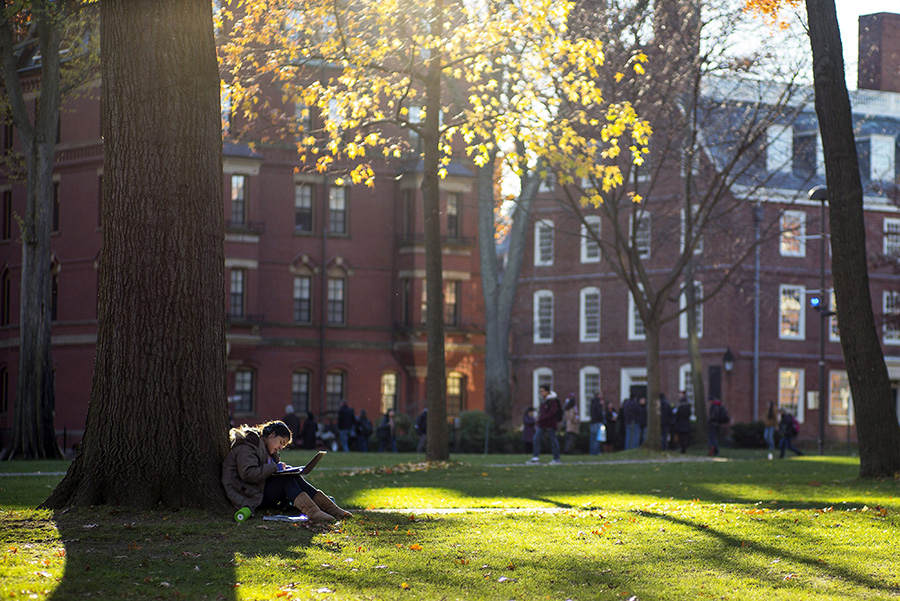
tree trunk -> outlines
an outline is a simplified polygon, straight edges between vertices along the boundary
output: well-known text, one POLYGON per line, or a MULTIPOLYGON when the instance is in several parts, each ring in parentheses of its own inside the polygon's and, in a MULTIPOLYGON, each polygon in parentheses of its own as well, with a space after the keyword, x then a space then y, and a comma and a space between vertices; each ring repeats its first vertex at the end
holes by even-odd
POLYGON ((684 269, 688 344, 688 348, 691 367, 691 379, 693 391, 694 411, 698 427, 693 438, 695 442, 706 444, 707 440, 705 391, 703 379, 703 365, 700 350, 699 338, 697 329, 696 308, 697 301, 694 283, 694 260, 689 260, 684 269))
MULTIPOLYGON (((860 453, 860 477, 893 477, 900 469, 900 432, 889 379, 875 323, 869 285, 862 188, 854 137, 849 98, 846 86, 841 44, 834 0, 806 0, 813 61, 815 102, 824 151, 832 247, 832 269, 841 339, 854 406, 860 453)), ((827 410, 823 395, 822 410, 827 410)))
POLYGON ((60 34, 57 24, 59 6, 51 7, 43 2, 35 4, 33 14, 35 30, 39 39, 42 63, 39 97, 33 127, 30 122, 17 72, 10 21, 3 22, 0 43, 3 56, 3 77, 14 122, 22 140, 26 169, 27 198, 21 233, 22 245, 22 273, 21 277, 19 367, 16 389, 12 442, 4 457, 8 459, 21 458, 28 459, 61 457, 55 434, 54 419, 55 397, 51 348, 52 288, 50 239, 52 226, 53 182, 53 166, 60 99, 60 34))
POLYGON ((647 380, 647 411, 648 415, 647 430, 643 447, 657 451, 662 451, 661 436, 660 404, 659 400, 660 388, 660 366, 659 362, 660 340, 660 332, 661 326, 658 319, 654 317, 645 321, 647 380))
POLYGON ((485 383, 485 406, 487 413, 493 418, 495 429, 508 431, 513 425, 512 406, 514 401, 510 387, 510 354, 509 341, 512 311, 522 264, 529 223, 530 212, 539 184, 539 178, 535 176, 523 180, 512 224, 508 233, 509 244, 507 262, 502 274, 498 265, 494 235, 495 220, 494 175, 495 164, 493 155, 489 162, 478 170, 478 219, 479 247, 486 326, 485 383))
POLYGON ((220 481, 221 463, 227 451, 227 414, 225 374, 224 236, 219 84, 209 0, 160 0, 154 3, 108 0, 101 5, 104 152, 103 243, 100 265, 97 353, 85 434, 79 453, 62 482, 44 504, 50 507, 108 504, 138 507, 224 507, 227 503, 220 481))
MULTIPOLYGON (((442 243, 440 221, 440 194, 439 183, 441 90, 442 55, 438 47, 432 49, 425 91, 425 119, 423 135, 424 169, 422 186, 424 209, 424 232, 427 302, 426 308, 427 356, 426 400, 428 408, 428 432, 426 454, 429 461, 446 460, 449 456, 446 398, 446 373, 443 306, 442 243)), ((439 40, 443 29, 443 0, 435 0, 432 9, 432 34, 439 40)))

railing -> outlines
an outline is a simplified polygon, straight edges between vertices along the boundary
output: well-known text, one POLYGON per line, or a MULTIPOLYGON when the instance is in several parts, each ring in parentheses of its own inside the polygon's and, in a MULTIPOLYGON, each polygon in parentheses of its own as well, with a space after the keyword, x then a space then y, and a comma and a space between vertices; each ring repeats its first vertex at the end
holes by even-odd
POLYGON ((265 222, 259 221, 226 220, 225 225, 226 232, 261 234, 265 232, 265 222))
POLYGON ((225 315, 227 323, 248 324, 261 324, 264 320, 264 315, 260 314, 248 314, 236 315, 229 313, 225 315))

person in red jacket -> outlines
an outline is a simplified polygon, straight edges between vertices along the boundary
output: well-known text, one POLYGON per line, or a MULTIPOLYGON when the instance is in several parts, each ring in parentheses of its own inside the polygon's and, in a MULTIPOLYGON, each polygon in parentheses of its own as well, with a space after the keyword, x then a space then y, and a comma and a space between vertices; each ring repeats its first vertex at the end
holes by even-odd
POLYGON ((541 442, 545 436, 549 435, 553 459, 549 464, 554 465, 561 464, 559 443, 556 436, 556 428, 562 417, 562 408, 556 393, 550 390, 548 386, 542 385, 539 389, 539 393, 542 399, 539 410, 533 442, 533 456, 527 463, 540 463, 541 442))

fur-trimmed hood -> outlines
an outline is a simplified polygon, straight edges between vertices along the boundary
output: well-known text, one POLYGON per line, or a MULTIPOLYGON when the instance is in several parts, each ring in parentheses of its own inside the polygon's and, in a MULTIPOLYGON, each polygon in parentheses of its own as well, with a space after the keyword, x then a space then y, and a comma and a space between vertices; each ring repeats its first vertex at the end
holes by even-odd
POLYGON ((232 428, 229 435, 230 441, 230 447, 233 448, 237 445, 243 443, 247 443, 255 446, 259 445, 261 438, 261 433, 259 429, 244 424, 237 428, 232 428))

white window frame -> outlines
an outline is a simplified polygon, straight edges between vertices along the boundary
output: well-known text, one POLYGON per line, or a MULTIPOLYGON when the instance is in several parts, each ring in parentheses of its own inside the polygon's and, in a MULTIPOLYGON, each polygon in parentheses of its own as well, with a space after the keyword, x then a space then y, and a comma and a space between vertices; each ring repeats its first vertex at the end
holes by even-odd
POLYGON ((781 256, 790 257, 806 257, 806 228, 807 216, 805 212, 801 210, 785 210, 781 215, 779 223, 780 227, 779 250, 781 256), (797 249, 791 249, 792 243, 796 243, 797 249))
POLYGON ((900 258, 900 219, 896 218, 884 218, 883 227, 883 255, 890 257, 900 258))
POLYGON ((652 236, 651 215, 645 211, 641 211, 635 220, 636 214, 629 215, 629 231, 631 235, 630 239, 634 241, 635 249, 640 259, 649 259, 651 256, 651 248, 652 236), (635 232, 635 227, 640 228, 635 232))
POLYGON ((805 340, 806 325, 805 322, 805 287, 796 285, 781 285, 779 288, 778 305, 778 331, 779 339, 786 340, 805 340), (799 292, 798 325, 799 334, 785 334, 782 327, 785 320, 784 318, 786 314, 782 305, 785 298, 785 294, 790 291, 799 292))
POLYGON ((684 390, 687 398, 692 409, 691 414, 691 419, 696 421, 695 400, 695 394, 692 377, 692 367, 690 363, 680 365, 678 377, 679 381, 679 391, 684 390))
POLYGON ((542 383, 548 385, 550 390, 553 390, 553 381, 554 375, 552 369, 545 367, 539 367, 533 370, 532 375, 533 388, 532 405, 534 408, 538 408, 542 400, 539 393, 539 389, 542 383))
POLYGON ((769 173, 782 173, 791 171, 793 164, 793 130, 791 125, 772 125, 767 128, 766 147, 766 168, 769 173))
POLYGON ((628 340, 646 340, 646 331, 636 306, 633 294, 629 291, 628 296, 628 340), (640 330, 639 332, 638 325, 640 325, 640 330))
POLYGON ((553 325, 554 309, 554 295, 552 291, 548 290, 539 290, 534 293, 533 298, 533 344, 548 344, 553 342, 553 337, 554 329, 553 325), (549 299, 549 337, 541 336, 541 301, 544 299, 549 299))
POLYGON ((584 366, 579 371, 579 414, 582 422, 589 421, 590 417, 589 404, 595 392, 602 392, 602 383, 600 377, 601 373, 599 367, 595 366, 584 366), (596 377, 597 384, 596 388, 588 386, 587 378, 590 377, 596 377))
POLYGON ((804 423, 805 407, 805 370, 800 368, 786 367, 781 367, 778 371, 778 409, 782 408, 782 386, 781 388, 782 374, 785 372, 796 372, 798 376, 797 385, 797 408, 795 416, 800 423, 804 423))
POLYGON ((601 312, 600 304, 601 298, 599 287, 587 287, 580 290, 579 317, 579 342, 600 342, 601 312), (596 295, 596 314, 588 316, 588 298, 593 295, 596 295), (589 331, 589 318, 596 321, 596 327, 589 331))
POLYGON ((298 275, 294 277, 293 286, 293 300, 292 309, 294 322, 308 324, 312 322, 312 286, 313 288, 312 276, 308 275, 298 275), (305 300, 308 306, 308 318, 305 320, 298 310, 298 304, 302 304, 305 300))
POLYGON ((834 425, 853 425, 855 422, 853 401, 846 370, 831 370, 828 375, 828 384, 829 388, 828 403, 828 423, 834 425), (832 412, 832 408, 835 402, 835 393, 840 394, 840 392, 836 391, 834 385, 834 376, 842 377, 846 382, 846 386, 845 390, 847 406, 846 417, 835 417, 832 412))
MULTIPOLYGON (((687 302, 686 293, 682 292, 680 296, 679 306, 681 310, 679 318, 679 337, 683 339, 688 339, 688 325, 687 302)), ((694 308, 697 318, 697 332, 698 338, 703 338, 703 302, 698 302, 694 308)), ((695 295, 695 299, 702 299, 703 291, 702 283, 698 281, 694 281, 695 295)))
POLYGON ((535 223, 534 230, 534 266, 549 266, 553 265, 554 253, 554 222, 551 220, 539 220, 535 223), (545 257, 542 244, 542 236, 546 236, 549 241, 549 251, 545 257))
POLYGON ((623 399, 628 396, 632 385, 637 384, 647 385, 648 381, 648 373, 646 367, 623 367, 620 371, 620 395, 623 399))
POLYGON ((580 263, 599 263, 601 260, 601 251, 599 243, 595 240, 594 235, 599 239, 601 231, 601 220, 599 216, 593 215, 584 217, 585 223, 581 225, 580 248, 580 263))
POLYGON ((892 325, 888 323, 888 316, 900 314, 900 291, 884 290, 882 294, 883 300, 883 310, 882 314, 883 322, 882 327, 884 344, 889 345, 900 345, 900 324, 892 325))

